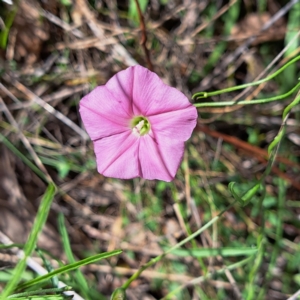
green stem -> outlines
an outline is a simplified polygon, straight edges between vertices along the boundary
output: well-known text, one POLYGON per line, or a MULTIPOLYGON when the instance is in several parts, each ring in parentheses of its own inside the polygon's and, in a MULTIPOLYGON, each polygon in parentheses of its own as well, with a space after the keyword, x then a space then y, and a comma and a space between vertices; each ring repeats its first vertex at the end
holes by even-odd
POLYGON ((290 112, 292 108, 296 106, 298 103, 299 105, 300 99, 300 91, 299 91, 296 97, 293 102, 288 105, 284 110, 282 119, 284 120, 287 116, 289 112, 290 112))
POLYGON ((251 300, 255 298, 254 296, 256 291, 256 287, 255 282, 257 275, 261 267, 264 258, 266 246, 265 222, 265 210, 263 205, 263 201, 265 197, 266 190, 264 187, 264 191, 259 201, 259 208, 261 220, 261 224, 260 233, 257 240, 257 244, 259 245, 259 250, 256 258, 255 258, 253 266, 249 274, 249 281, 247 295, 247 300, 251 300))
POLYGON ((281 100, 286 98, 295 92, 300 86, 300 81, 296 86, 286 93, 281 95, 263 99, 250 100, 232 101, 213 102, 195 103, 194 106, 198 108, 199 107, 219 107, 237 105, 247 105, 262 104, 274 101, 281 100))
POLYGON ((259 251, 257 256, 254 261, 253 266, 249 274, 249 282, 247 290, 247 296, 246 300, 250 300, 255 299, 255 295, 256 287, 255 283, 256 275, 262 263, 265 252, 265 246, 266 242, 264 238, 264 234, 262 233, 261 233, 258 238, 260 245, 260 251, 259 251))
POLYGON ((286 187, 283 180, 279 178, 279 182, 278 187, 279 187, 278 200, 277 212, 278 220, 276 227, 276 242, 274 246, 272 248, 272 252, 270 261, 267 273, 265 277, 265 281, 264 285, 259 292, 257 299, 265 299, 266 287, 270 282, 272 278, 273 272, 276 265, 276 260, 278 256, 280 251, 283 232, 283 222, 284 208, 286 197, 285 199, 286 191, 286 187))
POLYGON ((192 97, 192 99, 197 99, 204 98, 234 91, 242 89, 253 86, 255 86, 270 80, 277 76, 279 74, 289 66, 294 63, 300 59, 300 55, 299 55, 287 63, 282 67, 269 76, 265 78, 255 82, 250 83, 232 87, 216 91, 212 92, 201 92, 195 93, 192 97))
POLYGON ((288 118, 290 112, 292 108, 298 104, 299 104, 300 100, 300 91, 299 91, 296 97, 284 110, 282 118, 283 122, 279 132, 272 142, 271 143, 268 148, 268 153, 272 153, 271 152, 275 147, 275 146, 279 144, 285 133, 286 122, 288 118))

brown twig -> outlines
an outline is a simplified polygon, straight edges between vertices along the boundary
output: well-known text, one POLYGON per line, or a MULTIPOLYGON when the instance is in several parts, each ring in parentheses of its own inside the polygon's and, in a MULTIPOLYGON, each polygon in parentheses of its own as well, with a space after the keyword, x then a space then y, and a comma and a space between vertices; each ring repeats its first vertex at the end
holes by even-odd
POLYGON ((48 182, 53 182, 53 181, 47 170, 34 150, 32 146, 19 127, 18 123, 16 121, 13 116, 8 109, 2 98, 0 96, 0 105, 1 103, 4 109, 4 113, 11 124, 11 125, 15 127, 18 133, 21 140, 33 159, 35 163, 38 167, 44 174, 47 181, 48 182))
POLYGON ((11 76, 7 74, 4 74, 2 78, 7 82, 11 83, 16 89, 25 94, 30 101, 37 104, 42 107, 51 114, 53 115, 62 122, 72 129, 84 139, 85 141, 89 139, 89 137, 85 131, 80 127, 72 121, 43 100, 35 94, 24 85, 15 79, 11 76))
MULTIPOLYGON (((212 130, 208 127, 204 125, 197 125, 196 130, 208 134, 213 137, 217 138, 221 138, 225 141, 244 151, 245 152, 249 153, 254 157, 255 157, 260 161, 265 164, 267 164, 268 152, 265 150, 249 144, 235 137, 224 134, 217 131, 212 130)), ((300 183, 286 174, 282 172, 275 166, 272 167, 272 172, 275 174, 291 183, 296 189, 300 190, 300 183)), ((276 162, 280 162, 288 166, 293 167, 300 169, 300 165, 289 160, 289 159, 280 156, 276 156, 276 162)))
POLYGON ((150 57, 150 53, 146 45, 147 39, 146 27, 145 24, 143 15, 139 4, 138 0, 135 0, 139 16, 140 22, 141 34, 142 32, 141 44, 143 47, 145 54, 147 63, 149 70, 153 71, 153 66, 150 57))

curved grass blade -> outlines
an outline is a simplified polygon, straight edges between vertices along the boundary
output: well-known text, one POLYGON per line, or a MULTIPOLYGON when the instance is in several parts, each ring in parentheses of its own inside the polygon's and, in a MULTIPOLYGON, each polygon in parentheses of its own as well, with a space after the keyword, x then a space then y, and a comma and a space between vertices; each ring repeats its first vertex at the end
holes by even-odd
POLYGON ((50 279, 54 276, 57 275, 71 271, 88 264, 93 263, 102 259, 108 258, 118 254, 122 253, 122 250, 114 250, 114 251, 98 254, 87 258, 64 266, 53 271, 49 273, 24 283, 18 286, 18 290, 19 289, 27 288, 46 280, 50 279))
POLYGON ((54 184, 50 183, 42 199, 31 231, 27 241, 24 248, 24 256, 18 263, 13 272, 13 276, 12 278, 5 287, 3 291, 0 296, 0 300, 6 300, 11 293, 17 285, 26 267, 27 258, 30 257, 35 248, 37 243, 38 237, 47 219, 48 214, 51 206, 51 204, 56 192, 56 188, 54 184))

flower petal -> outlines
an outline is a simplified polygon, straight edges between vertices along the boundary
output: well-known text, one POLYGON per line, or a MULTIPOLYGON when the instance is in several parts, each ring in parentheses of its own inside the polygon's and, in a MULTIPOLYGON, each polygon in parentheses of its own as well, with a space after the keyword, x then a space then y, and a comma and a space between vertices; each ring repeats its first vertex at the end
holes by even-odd
POLYGON ((126 132, 115 135, 105 138, 94 141, 94 149, 96 156, 98 172, 106 176, 111 177, 123 179, 128 179, 138 177, 140 176, 140 168, 138 159, 139 139, 133 135, 131 131, 126 132))
POLYGON ((134 67, 130 67, 126 69, 119 72, 112 77, 105 85, 108 90, 113 94, 116 99, 120 99, 122 102, 122 107, 130 116, 134 116, 133 109, 132 94, 133 90, 134 72, 134 67))
POLYGON ((155 138, 160 156, 163 161, 165 166, 168 170, 171 175, 172 175, 172 179, 174 178, 180 165, 183 158, 184 150, 184 143, 183 141, 179 141, 172 139, 166 138, 158 134, 159 135, 155 135, 155 138))
POLYGON ((190 138, 192 132, 196 125, 197 121, 197 111, 194 106, 190 105, 189 107, 183 109, 155 115, 148 117, 149 122, 151 125, 151 130, 155 132, 156 136, 160 135, 162 137, 166 137, 175 141, 185 141, 190 138))
POLYGON ((163 82, 156 74, 141 66, 137 65, 129 68, 124 71, 131 71, 131 75, 133 78, 133 83, 132 97, 134 105, 133 108, 133 112, 136 114, 140 114, 144 116, 149 116, 175 110, 179 110, 190 106, 191 105, 189 101, 185 95, 176 89, 165 84, 163 82))
MULTIPOLYGON (((139 157, 140 164, 141 168, 141 177, 147 179, 156 179, 163 180, 168 182, 172 180, 175 176, 180 162, 182 158, 183 152, 183 142, 182 147, 176 148, 168 147, 168 150, 171 150, 171 159, 169 158, 167 162, 161 152, 161 148, 165 145, 159 145, 156 139, 155 139, 149 135, 146 135, 140 138, 139 157)), ((172 144, 176 147, 177 145, 172 144)))
POLYGON ((105 86, 99 86, 83 98, 80 102, 80 113, 86 129, 92 140, 98 139, 120 133, 130 129, 130 119, 131 115, 125 110, 123 103, 128 100, 117 99, 105 86))

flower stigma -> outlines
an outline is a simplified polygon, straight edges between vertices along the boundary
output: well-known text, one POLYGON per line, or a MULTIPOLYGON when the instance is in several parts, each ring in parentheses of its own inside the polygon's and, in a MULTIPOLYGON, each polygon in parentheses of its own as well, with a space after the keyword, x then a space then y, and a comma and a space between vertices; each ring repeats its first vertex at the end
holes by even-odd
POLYGON ((149 122, 147 118, 142 116, 137 116, 139 117, 134 117, 131 122, 131 126, 133 134, 138 137, 145 135, 149 132, 151 127, 149 122))

